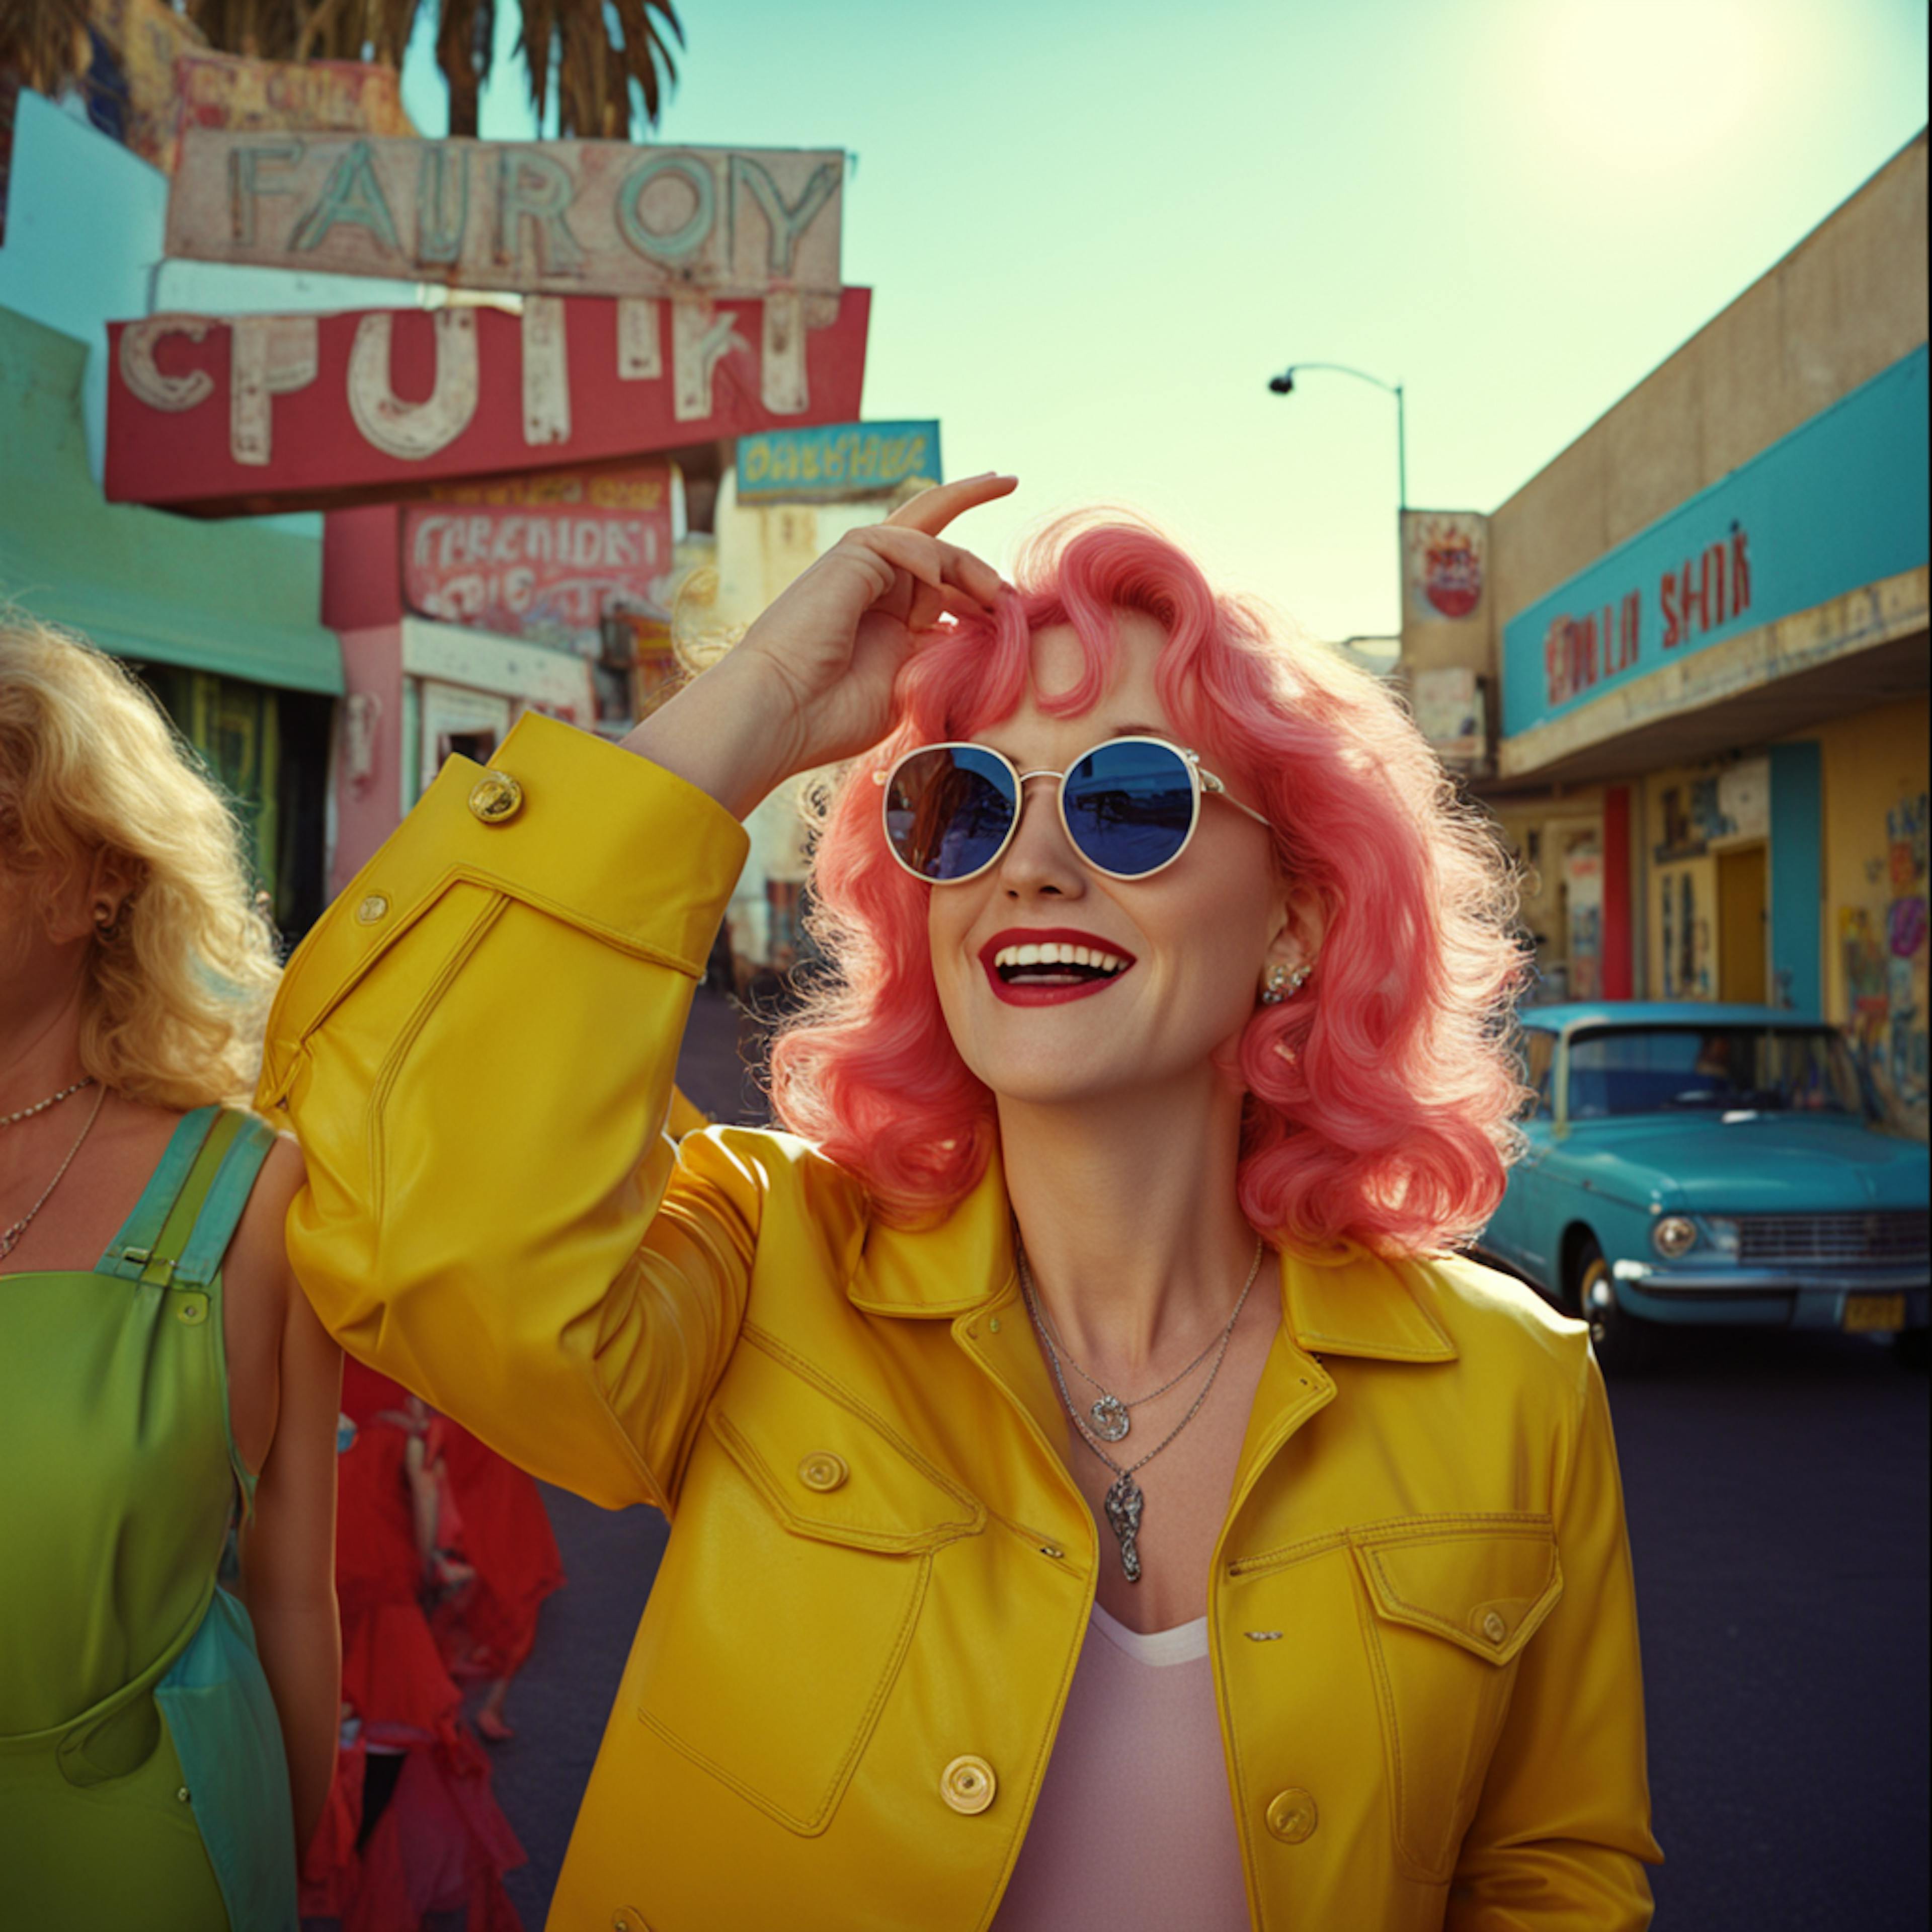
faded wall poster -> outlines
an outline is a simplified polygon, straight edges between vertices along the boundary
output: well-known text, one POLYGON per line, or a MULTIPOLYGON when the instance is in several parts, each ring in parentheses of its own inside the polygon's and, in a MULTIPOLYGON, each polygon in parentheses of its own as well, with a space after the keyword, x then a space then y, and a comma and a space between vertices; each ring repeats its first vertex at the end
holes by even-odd
POLYGON ((1405 625, 1472 622, 1480 616, 1487 573, 1488 518, 1478 512, 1410 510, 1402 514, 1405 625))

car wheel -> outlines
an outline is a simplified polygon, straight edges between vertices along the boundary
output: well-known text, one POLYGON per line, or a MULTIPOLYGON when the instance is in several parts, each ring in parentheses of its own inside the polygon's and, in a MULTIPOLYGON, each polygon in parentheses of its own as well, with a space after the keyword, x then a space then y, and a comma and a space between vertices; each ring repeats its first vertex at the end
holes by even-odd
POLYGON ((1623 1310, 1616 1302, 1611 1270, 1595 1238, 1587 1235, 1580 1245, 1574 1260, 1570 1294, 1572 1312, 1588 1323, 1594 1352, 1605 1373, 1627 1374, 1649 1366, 1656 1358, 1658 1338, 1654 1326, 1623 1310))

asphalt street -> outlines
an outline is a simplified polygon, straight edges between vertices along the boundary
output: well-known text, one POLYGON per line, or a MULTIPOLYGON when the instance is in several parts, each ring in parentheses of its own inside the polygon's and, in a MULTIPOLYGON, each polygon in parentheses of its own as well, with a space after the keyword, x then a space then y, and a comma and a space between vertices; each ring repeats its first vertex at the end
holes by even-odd
MULTIPOLYGON (((1656 1828, 1668 1862, 1654 1876, 1660 1926, 1714 1932, 1914 1932, 1927 1924, 1928 1780, 1928 1383, 1874 1345, 1848 1337, 1692 1335, 1648 1376, 1612 1385, 1642 1622, 1656 1828)), ((508 1882, 527 1926, 538 1928, 664 1537, 664 1526, 648 1510, 614 1514, 548 1491, 570 1582, 547 1606, 536 1652, 512 1696, 516 1738, 494 1749, 500 1798, 531 1857, 508 1882)), ((680 1076, 688 1094, 717 1118, 754 1118, 756 1091, 742 1080, 736 1019, 725 1001, 700 996, 680 1076)))

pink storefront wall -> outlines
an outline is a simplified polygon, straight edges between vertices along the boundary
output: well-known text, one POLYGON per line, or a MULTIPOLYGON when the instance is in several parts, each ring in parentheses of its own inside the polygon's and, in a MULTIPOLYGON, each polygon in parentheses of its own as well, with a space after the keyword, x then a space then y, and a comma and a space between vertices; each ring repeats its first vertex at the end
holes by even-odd
POLYGON ((374 506, 329 512, 325 520, 322 618, 340 638, 346 688, 344 701, 338 707, 334 804, 334 824, 328 883, 332 896, 340 893, 402 817, 404 694, 398 516, 394 506, 374 506))

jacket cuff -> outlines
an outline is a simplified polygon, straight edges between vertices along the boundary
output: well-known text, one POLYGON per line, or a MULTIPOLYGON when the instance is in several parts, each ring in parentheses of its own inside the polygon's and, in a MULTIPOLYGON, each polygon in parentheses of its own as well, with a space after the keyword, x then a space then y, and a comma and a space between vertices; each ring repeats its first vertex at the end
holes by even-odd
POLYGON ((517 723, 487 770, 460 756, 450 758, 422 800, 324 914, 290 962, 269 1023, 261 1097, 266 1106, 278 1097, 296 1048, 357 982, 453 884, 476 884, 538 909, 623 950, 697 979, 748 848, 744 828, 708 795, 660 767, 580 730, 533 713, 517 723))

